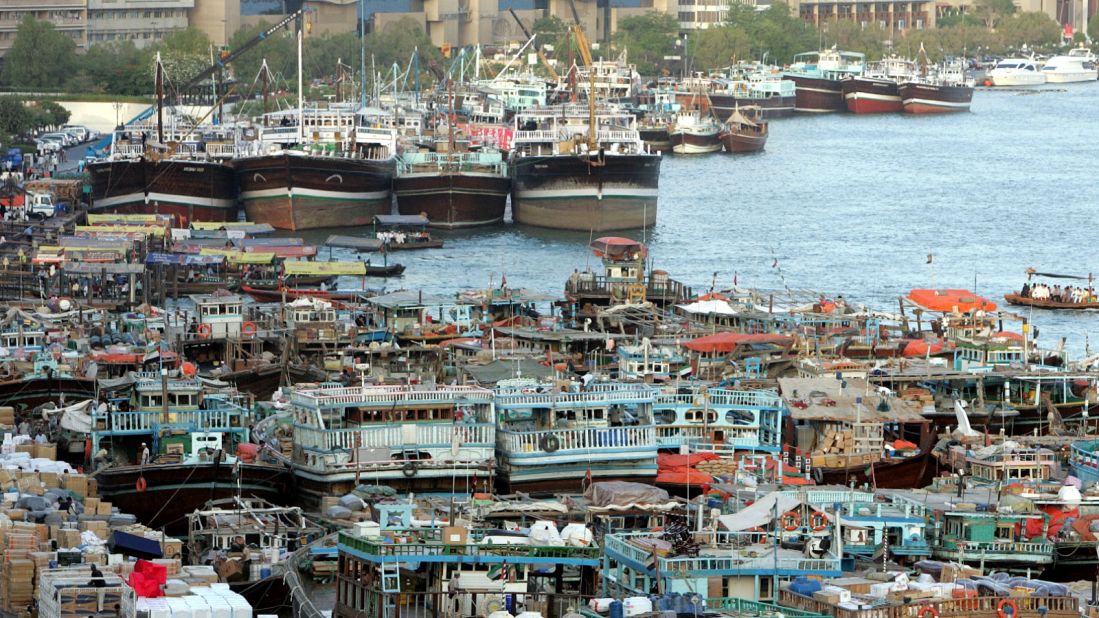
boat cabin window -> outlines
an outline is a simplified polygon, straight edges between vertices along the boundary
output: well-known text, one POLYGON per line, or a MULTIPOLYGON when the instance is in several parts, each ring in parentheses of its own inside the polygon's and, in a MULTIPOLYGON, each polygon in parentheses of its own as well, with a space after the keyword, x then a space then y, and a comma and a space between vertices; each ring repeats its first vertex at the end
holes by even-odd
POLYGON ((163 404, 163 400, 160 394, 149 394, 140 396, 140 404, 142 408, 160 408, 163 404))
POLYGON ((454 407, 444 407, 415 408, 395 409, 390 408, 380 409, 358 409, 348 410, 346 418, 349 423, 376 423, 399 422, 417 422, 448 421, 454 419, 454 407))

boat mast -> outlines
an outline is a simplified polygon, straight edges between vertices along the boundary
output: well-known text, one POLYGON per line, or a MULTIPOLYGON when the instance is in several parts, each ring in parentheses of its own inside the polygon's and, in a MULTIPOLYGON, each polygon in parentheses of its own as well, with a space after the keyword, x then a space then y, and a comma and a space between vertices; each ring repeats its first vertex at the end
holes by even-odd
POLYGON ((366 107, 366 61, 365 38, 365 9, 364 0, 359 0, 359 18, 360 50, 361 81, 360 90, 360 107, 366 107))
POLYGON ((163 102, 164 98, 163 79, 163 67, 160 54, 161 53, 157 52, 156 59, 156 68, 155 85, 157 101, 157 139, 158 143, 163 144, 164 139, 163 130, 163 102))
POLYGON ((303 81, 303 26, 299 25, 297 36, 297 57, 298 65, 297 69, 298 93, 298 136, 299 142, 304 140, 304 104, 303 81))
MULTIPOLYGON (((453 153, 456 149, 456 143, 454 131, 455 114, 454 111, 454 103, 453 80, 448 80, 448 118, 447 122, 448 126, 448 152, 453 153)), ((453 162, 453 157, 448 157, 449 161, 453 162)))
POLYGON ((589 92, 588 96, 589 110, 589 133, 588 137, 589 145, 589 153, 597 147, 595 126, 596 120, 595 100, 596 98, 595 83, 595 71, 593 67, 589 67, 589 92))
POLYGON ((269 107, 269 87, 268 76, 269 72, 265 58, 264 58, 261 65, 262 93, 262 111, 263 123, 265 127, 268 126, 268 119, 267 115, 269 107))

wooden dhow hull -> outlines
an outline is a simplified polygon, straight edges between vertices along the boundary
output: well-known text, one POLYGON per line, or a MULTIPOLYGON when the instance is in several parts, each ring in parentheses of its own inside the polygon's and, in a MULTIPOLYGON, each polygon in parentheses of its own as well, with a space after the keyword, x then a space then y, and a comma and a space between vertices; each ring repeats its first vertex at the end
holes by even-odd
POLYGON ((763 119, 769 119, 793 116, 796 105, 796 96, 785 96, 777 95, 765 97, 739 97, 728 94, 713 94, 709 95, 711 109, 719 119, 725 119, 735 111, 737 107, 757 106, 761 108, 763 119))
POLYGON ((767 137, 766 133, 758 134, 754 134, 726 131, 719 135, 721 141, 724 147, 725 152, 730 153, 745 153, 762 151, 766 143, 767 137))
POLYGON ((1005 295, 1005 299, 1009 304, 1021 306, 1027 306, 1037 308, 1053 310, 1078 310, 1099 309, 1099 302, 1073 303, 1069 303, 1047 299, 1036 299, 1012 293, 1005 295))
POLYGON ((656 222, 660 161, 660 156, 655 154, 621 155, 607 154, 601 158, 593 154, 590 158, 570 155, 548 156, 531 155, 513 158, 510 167, 512 175, 512 215, 517 223, 547 228, 599 232, 647 227, 656 222))
POLYGON ((974 89, 970 86, 962 85, 939 85, 908 82, 900 86, 900 93, 904 112, 915 114, 948 113, 969 111, 974 89))
POLYGON ((394 158, 375 160, 344 157, 307 155, 290 151, 236 159, 234 165, 241 198, 249 221, 269 224, 278 229, 291 230, 360 226, 371 225, 374 215, 391 213, 392 185, 396 165, 394 158))
POLYGON ((237 217, 237 184, 232 168, 221 162, 166 159, 157 161, 140 158, 96 161, 88 165, 88 172, 91 178, 91 211, 98 212, 137 214, 166 214, 176 216, 179 225, 185 226, 191 221, 235 221, 237 217))
POLYGON ((860 76, 846 79, 842 81, 842 89, 847 110, 852 113, 859 114, 896 113, 903 111, 903 106, 898 83, 894 80, 865 77, 860 76))
POLYGON ((119 508, 120 512, 133 513, 140 522, 154 528, 163 528, 170 534, 184 534, 187 530, 187 516, 211 500, 234 497, 239 493, 246 497, 257 497, 278 505, 290 505, 296 499, 289 490, 290 476, 287 468, 260 464, 235 464, 210 462, 197 464, 160 464, 106 468, 95 472, 99 495, 119 508), (146 488, 141 492, 137 487, 139 477, 145 479, 146 488))
POLYGON ((795 75, 787 75, 788 79, 794 81, 796 88, 796 98, 795 111, 802 113, 826 113, 847 111, 846 105, 844 100, 842 83, 838 80, 795 75))
POLYGON ((425 214, 430 222, 430 227, 450 229, 489 225, 503 222, 511 181, 508 177, 489 174, 455 172, 451 173, 415 173, 397 176, 394 183, 398 212, 403 215, 425 214))
POLYGON ((722 147, 716 132, 712 133, 694 133, 682 131, 678 131, 673 129, 670 134, 670 140, 673 152, 680 154, 705 154, 719 151, 722 147))

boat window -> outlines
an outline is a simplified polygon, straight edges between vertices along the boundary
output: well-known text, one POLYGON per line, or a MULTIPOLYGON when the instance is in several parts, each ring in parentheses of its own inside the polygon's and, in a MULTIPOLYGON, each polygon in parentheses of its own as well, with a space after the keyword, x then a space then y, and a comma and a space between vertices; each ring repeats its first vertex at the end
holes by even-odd
POLYGON ((666 409, 662 410, 656 415, 658 423, 666 425, 674 423, 678 417, 674 409, 666 409))

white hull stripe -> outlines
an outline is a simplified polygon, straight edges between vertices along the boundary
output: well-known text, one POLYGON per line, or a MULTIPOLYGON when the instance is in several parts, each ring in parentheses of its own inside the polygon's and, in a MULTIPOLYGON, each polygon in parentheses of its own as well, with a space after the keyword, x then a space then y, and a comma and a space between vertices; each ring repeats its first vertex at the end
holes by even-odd
POLYGON ((673 152, 680 154, 702 154, 716 152, 720 150, 721 146, 720 144, 712 146, 699 146, 687 144, 682 144, 673 147, 673 152))
POLYGON ((831 89, 821 88, 816 88, 810 87, 798 86, 797 90, 809 92, 815 92, 827 94, 832 95, 842 95, 842 90, 831 89))
POLYGON ((858 92, 853 92, 845 95, 846 100, 866 100, 892 102, 901 102, 901 97, 898 95, 885 95, 872 93, 858 92))
POLYGON ((219 198, 208 198, 153 192, 149 193, 147 203, 144 193, 135 192, 128 194, 99 199, 94 201, 97 207, 110 207, 127 204, 140 204, 157 202, 166 204, 189 205, 212 208, 229 209, 235 206, 235 200, 219 198))
POLYGON ((903 104, 906 105, 913 105, 913 104, 937 107, 966 108, 971 106, 971 102, 951 102, 933 99, 917 98, 912 98, 908 99, 904 99, 903 104))
POLYGON ((630 198, 645 197, 657 198, 659 190, 655 188, 629 187, 603 187, 601 191, 595 188, 587 189, 541 189, 537 190, 517 189, 515 192, 517 199, 593 198, 601 196, 605 198, 628 197, 630 198))
POLYGON ((355 192, 322 190, 296 187, 289 189, 267 189, 243 192, 241 196, 242 200, 250 200, 276 198, 290 198, 299 197, 308 198, 371 201, 388 199, 391 191, 355 192))

